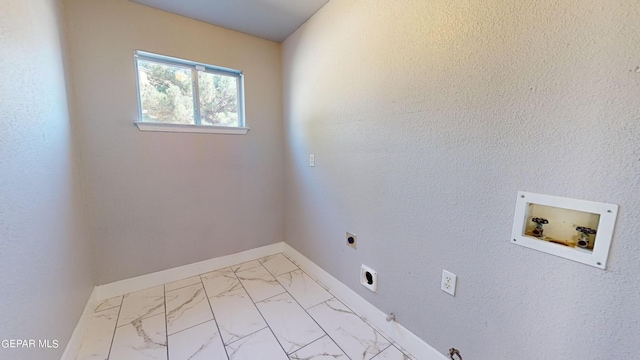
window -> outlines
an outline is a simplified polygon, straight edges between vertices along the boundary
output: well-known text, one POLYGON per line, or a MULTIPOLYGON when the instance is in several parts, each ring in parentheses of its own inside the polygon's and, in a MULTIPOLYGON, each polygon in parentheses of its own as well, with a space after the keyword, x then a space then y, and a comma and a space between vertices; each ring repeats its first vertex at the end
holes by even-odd
POLYGON ((245 134, 249 129, 245 127, 244 110, 243 75, 241 71, 204 64, 140 51, 135 51, 139 107, 139 118, 136 124, 141 130, 158 131, 203 132, 245 134))

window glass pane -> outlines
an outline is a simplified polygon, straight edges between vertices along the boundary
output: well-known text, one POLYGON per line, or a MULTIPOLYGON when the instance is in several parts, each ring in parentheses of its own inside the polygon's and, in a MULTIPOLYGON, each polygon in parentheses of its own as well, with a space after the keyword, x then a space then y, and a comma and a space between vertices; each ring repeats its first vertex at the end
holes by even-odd
POLYGON ((202 72, 198 72, 200 98, 200 109, 201 121, 202 125, 231 126, 236 127, 240 126, 238 119, 238 77, 229 76, 202 72))
POLYGON ((172 66, 145 60, 138 60, 138 73, 142 113, 142 121, 170 123, 190 124, 194 124, 194 107, 193 102, 191 69, 172 66))

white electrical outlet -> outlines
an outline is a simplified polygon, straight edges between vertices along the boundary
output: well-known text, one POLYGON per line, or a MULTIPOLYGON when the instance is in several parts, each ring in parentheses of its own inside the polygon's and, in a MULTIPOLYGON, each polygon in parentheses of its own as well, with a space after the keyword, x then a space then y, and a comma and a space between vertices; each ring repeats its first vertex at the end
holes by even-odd
POLYGON ((441 290, 453 296, 455 296, 455 295, 457 276, 449 271, 443 270, 442 275, 441 286, 441 290))
POLYGON ((315 167, 315 156, 314 154, 310 154, 309 159, 309 163, 310 167, 315 167))

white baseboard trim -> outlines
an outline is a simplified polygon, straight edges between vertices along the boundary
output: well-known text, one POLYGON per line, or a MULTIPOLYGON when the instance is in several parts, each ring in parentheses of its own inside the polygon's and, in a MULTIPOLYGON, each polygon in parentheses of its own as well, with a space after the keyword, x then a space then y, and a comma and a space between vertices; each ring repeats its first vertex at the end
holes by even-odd
POLYGON ((371 325, 386 335, 401 348, 403 348, 417 359, 424 360, 447 360, 446 356, 436 350, 403 326, 396 322, 386 322, 386 314, 374 306, 348 287, 321 268, 299 252, 287 244, 284 244, 283 252, 292 260, 311 275, 328 288, 330 292, 343 302, 371 325))
POLYGON ((283 252, 284 248, 284 242, 269 245, 237 253, 211 259, 178 267, 152 273, 107 284, 96 287, 96 300, 99 301, 152 287, 198 275, 240 263, 283 252))
POLYGON ((78 354, 84 336, 87 330, 97 302, 96 295, 96 288, 94 287, 86 304, 82 314, 68 342, 62 355, 61 360, 75 360, 78 354))

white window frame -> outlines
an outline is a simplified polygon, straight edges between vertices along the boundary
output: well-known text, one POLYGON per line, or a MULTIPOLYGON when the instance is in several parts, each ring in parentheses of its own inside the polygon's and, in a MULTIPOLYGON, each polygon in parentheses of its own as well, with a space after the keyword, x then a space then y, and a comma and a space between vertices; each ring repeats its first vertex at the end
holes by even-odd
POLYGON ((242 71, 228 68, 200 63, 188 60, 171 57, 138 50, 134 52, 137 94, 138 100, 138 120, 133 123, 142 131, 178 132, 232 134, 243 135, 247 133, 249 129, 246 125, 245 112, 244 85, 244 76, 242 71), (145 60, 177 67, 187 68, 191 70, 193 91, 192 92, 194 107, 194 120, 195 124, 188 124, 166 123, 143 121, 142 112, 142 103, 140 87, 138 64, 138 60, 145 60), (205 125, 201 124, 199 95, 198 72, 204 72, 214 74, 237 77, 238 81, 237 91, 238 91, 238 127, 205 125))

